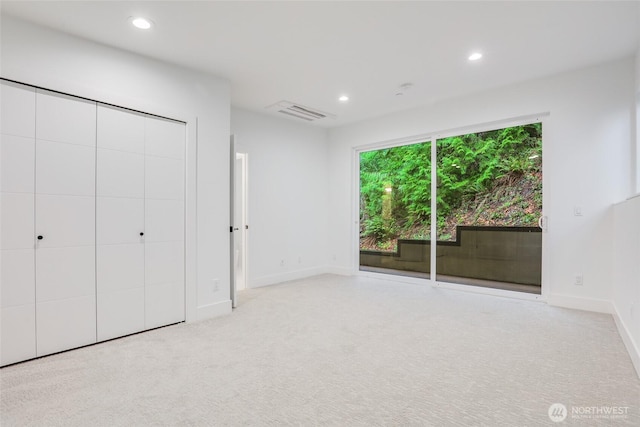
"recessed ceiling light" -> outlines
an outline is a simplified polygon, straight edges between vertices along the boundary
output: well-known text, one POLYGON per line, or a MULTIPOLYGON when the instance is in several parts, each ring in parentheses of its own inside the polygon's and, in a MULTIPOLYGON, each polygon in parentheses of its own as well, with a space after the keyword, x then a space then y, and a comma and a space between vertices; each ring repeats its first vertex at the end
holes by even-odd
POLYGON ((343 95, 338 98, 340 102, 345 102, 349 101, 349 97, 345 95, 343 95))
POLYGON ((476 61, 482 58, 483 55, 482 54, 478 52, 474 52, 467 58, 471 61, 476 61))
POLYGON ((150 29, 152 25, 151 21, 145 18, 141 17, 135 17, 131 19, 132 26, 133 25, 137 28, 145 30, 150 29))

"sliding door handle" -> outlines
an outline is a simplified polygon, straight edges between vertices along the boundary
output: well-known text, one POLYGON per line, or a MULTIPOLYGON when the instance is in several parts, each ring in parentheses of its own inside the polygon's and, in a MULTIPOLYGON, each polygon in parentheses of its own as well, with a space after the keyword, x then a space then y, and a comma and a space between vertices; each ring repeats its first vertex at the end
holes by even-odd
POLYGON ((547 217, 545 216, 540 216, 538 221, 538 225, 541 230, 546 231, 547 231, 547 217))

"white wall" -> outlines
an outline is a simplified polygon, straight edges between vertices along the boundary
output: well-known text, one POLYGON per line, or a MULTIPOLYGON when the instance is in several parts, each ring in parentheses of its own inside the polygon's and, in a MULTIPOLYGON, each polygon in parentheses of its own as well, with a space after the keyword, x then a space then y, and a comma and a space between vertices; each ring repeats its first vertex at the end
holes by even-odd
POLYGON ((637 49, 636 56, 635 69, 636 73, 635 82, 636 80, 635 93, 636 102, 635 105, 636 110, 635 119, 635 153, 631 157, 635 162, 634 168, 635 176, 631 179, 635 178, 635 192, 640 195, 640 48, 637 49))
MULTIPOLYGON (((637 196, 614 206, 614 246, 612 254, 613 264, 613 296, 614 314, 619 330, 634 363, 636 370, 640 376, 640 231, 640 196, 637 196)), ((636 193, 640 193, 640 65, 640 48, 636 55, 636 77, 635 96, 636 100, 635 125, 636 157, 631 158, 637 160, 635 167, 637 185, 635 189, 636 193)))
POLYGON ((352 272, 355 264, 353 229, 357 214, 352 211, 352 157, 353 147, 473 125, 548 112, 549 116, 543 123, 544 181, 543 211, 548 218, 548 233, 544 236, 545 250, 544 291, 549 303, 599 311, 611 311, 612 285, 612 205, 631 194, 631 163, 628 158, 631 151, 631 123, 634 99, 634 60, 629 59, 473 95, 330 130, 331 212, 329 227, 331 234, 330 246, 336 253, 334 268, 352 272), (573 285, 576 274, 584 274, 584 285, 573 285), (580 217, 573 216, 575 206, 581 206, 584 214, 580 217))
POLYGON ((637 371, 640 376, 640 240, 640 196, 618 204, 614 208, 614 249, 612 253, 613 263, 613 302, 615 309, 614 314, 622 337, 634 362, 637 371))
POLYGON ((239 152, 248 152, 248 222, 250 226, 248 234, 248 287, 257 287, 325 272, 328 264, 327 245, 329 205, 327 130, 307 125, 234 108, 231 112, 231 127, 239 152))
POLYGON ((56 32, 2 15, 1 38, 0 75, 5 78, 117 105, 188 121, 188 135, 187 192, 187 253, 192 255, 187 257, 187 320, 230 312, 229 289, 229 233, 228 186, 221 185, 229 180, 230 89, 227 81, 56 32), (222 285, 217 293, 213 291, 212 279, 220 279, 222 285), (195 197, 196 161, 197 165, 197 225, 195 197), (195 155, 196 133, 197 137, 197 161, 195 155))

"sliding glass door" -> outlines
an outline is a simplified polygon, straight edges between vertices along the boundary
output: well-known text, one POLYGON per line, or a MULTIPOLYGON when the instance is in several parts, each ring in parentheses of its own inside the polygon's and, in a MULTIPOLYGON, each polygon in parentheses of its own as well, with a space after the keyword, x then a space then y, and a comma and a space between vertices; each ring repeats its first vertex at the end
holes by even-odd
POLYGON ((429 278, 431 271, 431 221, 435 220, 435 280, 443 282, 480 286, 541 294, 542 234, 539 224, 542 214, 542 127, 541 122, 437 139, 434 159, 430 141, 397 147, 360 152, 359 237, 360 270, 429 278), (436 166, 437 185, 435 214, 431 208, 432 161, 436 166))

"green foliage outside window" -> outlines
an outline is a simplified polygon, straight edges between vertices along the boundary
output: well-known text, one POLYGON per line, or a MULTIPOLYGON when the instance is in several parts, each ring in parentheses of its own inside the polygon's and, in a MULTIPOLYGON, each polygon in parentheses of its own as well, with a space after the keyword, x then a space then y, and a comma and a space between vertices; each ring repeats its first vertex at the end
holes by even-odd
MULTIPOLYGON (((541 123, 531 124, 441 139, 437 141, 437 167, 438 205, 437 216, 440 239, 450 240, 455 233, 449 225, 490 225, 535 225, 541 210, 541 160, 542 154, 541 123)), ((430 142, 360 153, 360 205, 361 237, 367 237, 378 242, 378 246, 389 246, 382 243, 394 238, 428 238, 431 210, 431 155, 430 142)))

